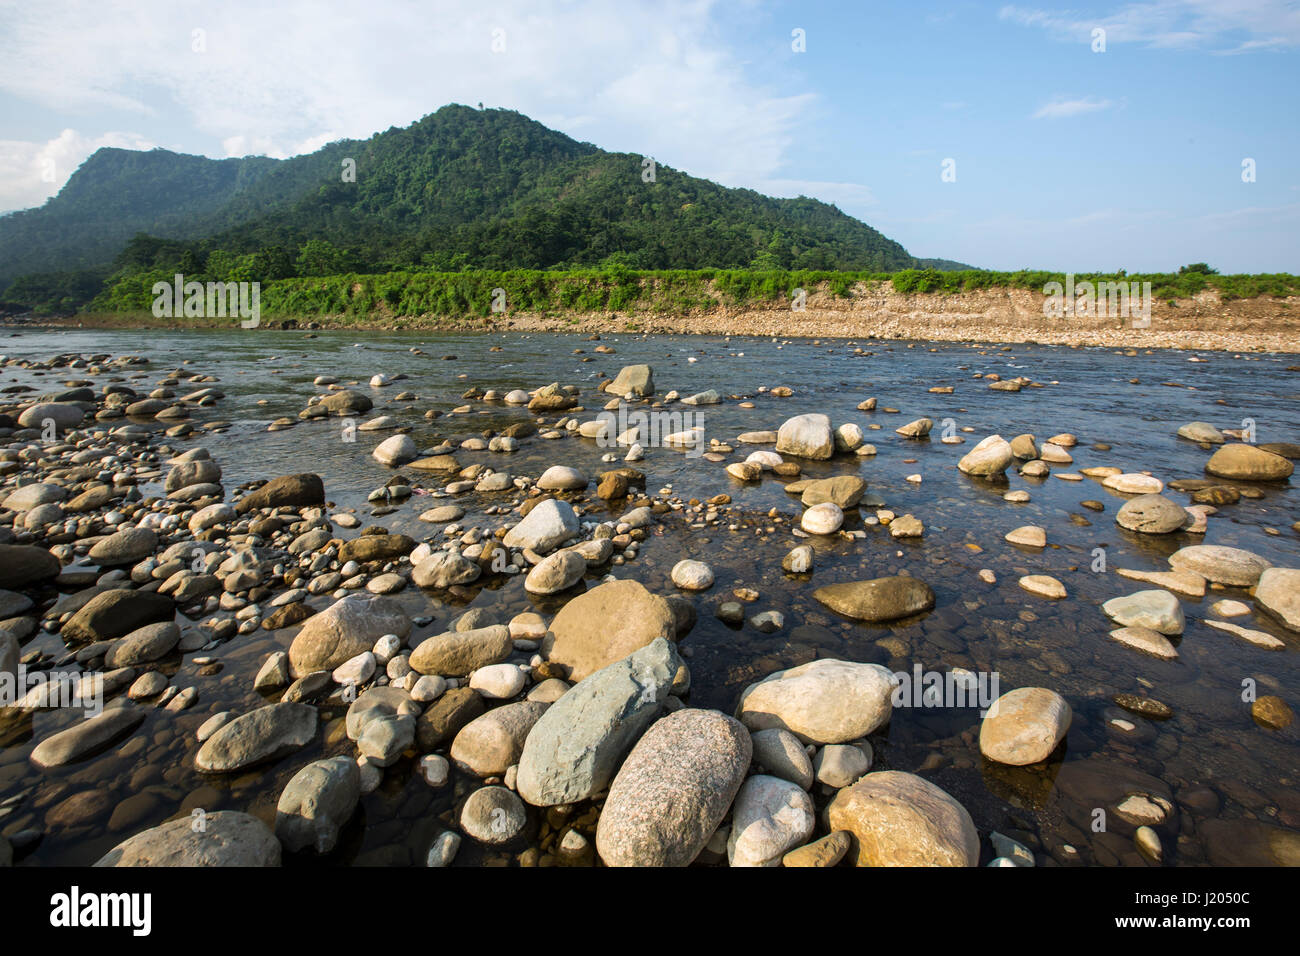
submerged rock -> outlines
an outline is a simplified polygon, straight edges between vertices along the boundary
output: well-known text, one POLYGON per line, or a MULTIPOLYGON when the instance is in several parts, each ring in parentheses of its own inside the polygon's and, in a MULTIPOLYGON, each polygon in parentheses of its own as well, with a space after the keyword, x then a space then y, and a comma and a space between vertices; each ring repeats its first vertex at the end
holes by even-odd
POLYGON ((918 776, 898 771, 881 771, 866 775, 856 784, 839 792, 828 808, 827 816, 831 830, 845 830, 853 835, 856 866, 944 866, 969 867, 979 865, 979 837, 971 817, 964 807, 943 790, 918 776))

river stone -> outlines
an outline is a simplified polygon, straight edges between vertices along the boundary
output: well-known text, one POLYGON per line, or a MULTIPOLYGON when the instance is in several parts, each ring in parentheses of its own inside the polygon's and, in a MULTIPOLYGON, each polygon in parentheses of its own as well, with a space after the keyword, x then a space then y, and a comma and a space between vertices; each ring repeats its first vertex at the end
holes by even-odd
POLYGON ((727 844, 728 860, 731 867, 778 867, 786 852, 805 843, 815 828, 815 812, 812 798, 798 785, 777 777, 759 774, 748 778, 741 787, 736 797, 732 812, 732 822, 727 844))
POLYGON ((62 571, 60 560, 44 548, 30 545, 18 545, 0 544, 0 588, 9 589, 21 588, 33 583, 55 577, 62 571))
POLYGON ((97 542, 89 551, 89 559, 102 566, 111 566, 135 563, 154 553, 158 545, 158 537, 156 532, 149 528, 128 528, 117 532, 97 542))
POLYGON ((453 551, 438 551, 421 561, 412 569, 411 580, 418 588, 443 589, 458 585, 471 583, 480 577, 482 570, 478 564, 453 551))
POLYGON ((492 625, 465 631, 448 632, 425 639, 414 649, 410 657, 410 667, 421 675, 465 676, 480 668, 505 661, 514 651, 507 625, 492 625))
POLYGON ((692 863, 721 823, 743 781, 752 756, 750 735, 740 723, 718 712, 684 708, 654 723, 632 750, 615 777, 598 820, 596 842, 600 857, 608 866, 657 866, 684 867, 692 863))
POLYGON ((669 601, 650 592, 639 582, 631 580, 616 580, 604 583, 570 600, 555 617, 540 649, 543 656, 551 662, 568 668, 570 679, 578 681, 660 638, 674 640, 676 635, 675 617, 669 601))
POLYGON ((1014 457, 1011 444, 999 435, 992 435, 982 440, 958 462, 958 469, 968 475, 984 477, 1003 474, 1010 465, 1014 457))
POLYGON ((685 590, 704 590, 710 587, 714 581, 714 574, 708 565, 701 561, 690 559, 685 559, 676 563, 671 570, 671 578, 674 585, 685 590))
POLYGON ((630 393, 638 397, 653 395, 655 390, 653 380, 653 374, 651 366, 644 364, 624 366, 613 381, 607 386, 606 391, 611 394, 621 397, 630 393))
POLYGON ((376 719, 399 716, 420 717, 421 706, 404 691, 391 685, 370 687, 359 695, 349 706, 345 716, 345 731, 348 738, 354 741, 359 740, 370 722, 376 719))
POLYGON ((843 475, 830 478, 809 481, 803 487, 800 503, 809 507, 830 501, 842 509, 848 509, 856 506, 860 501, 867 488, 867 482, 856 475, 843 475))
POLYGON ((1003 537, 1009 543, 1027 547, 1041 548, 1046 546, 1046 530, 1038 526, 1027 525, 1012 530, 1003 537))
POLYGON ((820 839, 788 852, 782 860, 782 865, 786 867, 815 868, 825 868, 837 866, 852 847, 852 835, 845 831, 836 831, 820 839))
POLYGON ((567 466, 556 465, 547 468, 537 480, 537 486, 544 490, 580 490, 586 488, 589 479, 578 469, 567 466))
POLYGON ((217 463, 209 459, 196 459, 174 465, 169 471, 164 482, 164 489, 169 494, 197 484, 215 484, 220 482, 222 471, 217 463))
POLYGON ((511 766, 519 763, 527 736, 550 705, 535 701, 523 701, 497 707, 468 722, 455 736, 450 751, 451 759, 464 770, 482 777, 501 775, 511 766))
POLYGON ((990 760, 1012 766, 1024 766, 1047 760, 1067 734, 1072 718, 1072 711, 1065 699, 1053 691, 1043 688, 1029 687, 1015 689, 999 697, 988 710, 981 724, 979 740, 981 753, 990 760))
POLYGON ((1259 481, 1280 481, 1290 477, 1294 469, 1292 462, 1283 457, 1248 444, 1227 444, 1216 451, 1206 463, 1205 470, 1207 474, 1223 478, 1259 481))
POLYGON ((407 556, 416 546, 416 542, 409 536, 402 534, 369 534, 344 542, 339 549, 338 560, 342 563, 355 560, 362 563, 377 561, 385 562, 407 556))
POLYGON ((557 499, 546 499, 533 507, 523 519, 508 531, 502 540, 507 548, 530 549, 540 554, 548 552, 567 540, 578 535, 580 531, 579 521, 571 505, 567 502, 557 499))
POLYGON ((471 794, 462 808, 459 820, 462 831, 473 839, 488 845, 502 845, 510 843, 523 831, 527 821, 527 811, 521 800, 511 791, 504 787, 495 785, 482 788, 471 794))
POLYGON ((1121 527, 1134 531, 1153 534, 1165 534, 1178 530, 1188 523, 1188 514, 1180 504, 1160 494, 1147 494, 1127 500, 1116 514, 1116 521, 1121 527))
POLYGON ((67 492, 62 486, 51 483, 34 482, 23 486, 6 497, 3 502, 3 509, 21 512, 32 510, 42 505, 60 502, 66 498, 67 492))
POLYGON ((979 864, 979 837, 971 817, 964 807, 940 788, 916 775, 897 771, 880 771, 867 775, 851 787, 840 791, 827 809, 827 817, 832 831, 845 830, 853 834, 856 866, 927 866, 972 867, 979 864))
POLYGON ((359 392, 345 389, 332 392, 321 399, 317 405, 332 414, 343 415, 364 413, 370 411, 373 407, 373 403, 369 396, 359 392))
POLYGON ((418 718, 416 730, 416 741, 421 751, 428 752, 442 746, 454 737, 465 725, 485 712, 485 705, 482 697, 469 687, 458 687, 446 691, 418 718))
POLYGON ((1139 473, 1124 473, 1106 476, 1103 480, 1103 487, 1123 493, 1143 495, 1160 493, 1164 488, 1163 482, 1152 476, 1139 473))
POLYGON ((1210 423, 1195 421, 1181 426, 1177 431, 1178 436, 1192 441, 1219 444, 1224 444, 1227 439, 1219 429, 1210 423))
POLYGON ((527 592, 534 594, 553 594, 570 588, 581 580, 587 569, 587 562, 580 552, 569 550, 565 550, 549 555, 531 569, 525 578, 524 587, 527 592))
POLYGON ((1217 545, 1195 545, 1178 550, 1168 558, 1169 564, 1176 570, 1194 572, 1214 583, 1244 587, 1255 586, 1264 571, 1273 566, 1268 560, 1249 551, 1217 545))
POLYGON ((1185 624, 1184 614, 1179 600, 1170 592, 1160 589, 1151 589, 1108 600, 1102 606, 1103 611, 1113 620, 1123 626, 1148 628, 1165 635, 1177 635, 1183 632, 1185 624))
POLYGON ((81 424, 85 413, 77 404, 58 402, 32 404, 22 411, 18 418, 18 425, 22 428, 45 429, 47 420, 53 421, 57 433, 81 424))
POLYGON ((818 588, 812 595, 817 601, 839 613, 857 620, 872 622, 882 622, 894 620, 932 609, 935 605, 935 592, 923 581, 911 577, 895 576, 862 581, 837 583, 818 588))
POLYGON ((763 772, 792 782, 806 790, 810 789, 815 779, 813 764, 804 746, 794 734, 782 728, 770 728, 751 732, 754 764, 763 772))
POLYGON ((822 460, 831 458, 834 453, 834 439, 829 416, 817 413, 809 413, 790 418, 781 425, 778 431, 775 449, 779 454, 786 454, 809 459, 822 460))
POLYGON ((341 827, 351 818, 360 797, 360 772, 355 760, 344 754, 310 763, 293 776, 280 795, 275 822, 275 835, 289 852, 297 852, 307 847, 314 847, 317 853, 326 854, 334 850, 341 827))
POLYGON ((281 860, 281 845, 267 825, 255 816, 237 811, 215 811, 204 815, 204 825, 200 831, 195 829, 193 819, 188 815, 144 831, 117 845, 93 865, 97 867, 279 867, 281 860))
POLYGON ((1172 660, 1178 657, 1178 652, 1166 637, 1158 632, 1146 627, 1121 627, 1110 632, 1110 638, 1124 645, 1163 660, 1172 660))
POLYGON ((415 460, 420 455, 414 440, 407 434, 398 434, 389 437, 379 444, 372 452, 372 457, 381 464, 391 467, 397 467, 415 460))
POLYGON ((299 703, 277 703, 261 707, 235 718, 216 731, 200 748, 195 758, 195 769, 207 772, 221 772, 237 770, 281 757, 299 750, 314 738, 317 724, 317 711, 313 706, 299 703))
POLYGON ((380 637, 391 633, 403 638, 410 632, 411 623, 401 605, 393 598, 367 594, 351 594, 309 618, 294 638, 289 649, 289 660, 292 675, 297 678, 316 671, 331 671, 346 661, 371 649, 380 637))
POLYGON ((1264 610, 1278 618, 1289 630, 1300 631, 1300 570, 1284 568, 1268 568, 1262 572, 1255 590, 1255 600, 1264 610))
POLYGON ((113 589, 96 594, 64 624, 61 634, 67 644, 113 639, 128 634, 148 624, 174 620, 175 606, 171 597, 154 592, 123 589, 113 589))
POLYGON ((180 628, 173 621, 164 621, 144 626, 133 631, 117 641, 105 656, 105 664, 114 668, 146 663, 161 659, 171 652, 180 641, 180 628))
POLYGON ((296 507, 323 505, 325 501, 323 482, 319 475, 311 472, 277 477, 241 498, 235 505, 235 510, 241 515, 257 509, 289 506, 296 507))
POLYGON ((546 807, 589 799, 607 785, 619 763, 655 717, 669 693, 681 662, 673 644, 662 638, 579 681, 546 711, 529 732, 519 762, 516 789, 529 804, 546 807))
POLYGON ((821 535, 832 534, 839 530, 844 521, 844 512, 839 506, 832 502, 826 501, 807 508, 801 518, 801 529, 810 534, 821 535))
POLYGON ((830 659, 819 659, 790 669, 779 671, 747 687, 741 694, 736 715, 747 728, 757 731, 773 728, 788 730, 805 743, 841 743, 865 737, 889 721, 892 710, 892 696, 895 684, 894 676, 884 666, 830 659))
POLYGON ((133 731, 144 720, 146 710, 132 705, 113 705, 106 707, 99 715, 75 724, 44 739, 31 751, 30 760, 38 768, 47 769, 75 762, 104 749, 107 745, 133 731))

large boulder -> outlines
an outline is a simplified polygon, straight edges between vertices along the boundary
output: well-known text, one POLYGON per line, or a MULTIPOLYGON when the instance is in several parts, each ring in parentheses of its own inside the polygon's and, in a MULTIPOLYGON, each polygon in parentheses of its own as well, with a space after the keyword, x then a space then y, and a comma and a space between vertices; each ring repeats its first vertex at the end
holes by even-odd
POLYGON ((940 788, 916 775, 897 771, 881 771, 868 774, 853 785, 840 791, 830 805, 827 812, 830 830, 846 830, 855 838, 850 853, 855 855, 856 866, 927 866, 972 867, 979 863, 979 836, 972 819, 963 806, 940 788))
POLYGON ((1055 692, 1044 688, 1029 687, 1012 690, 1000 696, 988 710, 981 724, 979 743, 983 755, 996 762, 1014 766, 1025 766, 1046 760, 1066 737, 1072 718, 1072 711, 1065 699, 1055 692))
POLYGON ((548 708, 548 703, 536 701, 522 701, 495 708, 467 723, 455 736, 450 751, 451 759, 462 768, 481 777, 501 775, 511 766, 518 763, 529 733, 548 708))
POLYGON ((123 529, 95 543, 89 551, 89 558, 99 565, 108 567, 135 563, 146 557, 153 555, 158 545, 158 535, 153 529, 145 527, 123 529))
POLYGON ((225 772, 238 770, 282 757, 299 750, 314 738, 317 724, 317 712, 315 707, 305 704, 288 702, 267 705, 244 714, 223 725, 202 744, 195 758, 195 769, 206 772, 225 772))
POLYGON ((606 388, 607 392, 621 397, 630 393, 638 397, 653 395, 655 390, 653 380, 653 374, 651 366, 644 364, 624 366, 616 377, 606 388))
POLYGON ((95 863, 96 867, 278 867, 281 861, 281 846, 269 828, 257 817, 239 811, 216 811, 204 815, 201 827, 188 815, 141 832, 117 845, 95 863))
POLYGON ((866 737, 890 720, 895 679, 882 665, 830 659, 819 659, 790 669, 775 672, 763 680, 748 686, 741 695, 736 715, 745 726, 755 731, 777 728, 790 731, 805 743, 841 743, 866 737))
POLYGON ((830 420, 827 415, 818 413, 809 413, 790 418, 779 427, 775 449, 778 453, 791 455, 808 459, 823 460, 831 458, 835 450, 833 433, 830 420))
POLYGON ((1169 564, 1177 571, 1191 571, 1214 583, 1242 587, 1249 587, 1255 585, 1264 571, 1272 566, 1270 561, 1249 551, 1219 545, 1196 545, 1180 549, 1168 558, 1169 564))
POLYGON ((312 846, 318 854, 330 853, 336 845, 340 829, 351 818, 360 797, 360 771, 355 760, 345 754, 311 762, 292 777, 279 798, 275 823, 275 835, 289 852, 296 852, 312 846))
POLYGON ((61 635, 67 644, 115 639, 130 633, 148 624, 172 621, 176 612, 172 597, 154 592, 125 589, 114 589, 97 593, 62 626, 61 635))
POLYGON ((1285 458, 1252 445, 1239 443, 1225 445, 1217 450, 1206 463, 1205 470, 1208 474, 1223 478, 1257 481, 1280 481, 1290 477, 1294 469, 1292 462, 1285 458))
POLYGON ((34 583, 56 577, 61 572, 61 565, 58 559, 46 549, 31 545, 20 545, 0 544, 0 588, 9 589, 21 588, 34 583))
POLYGON ((241 498, 234 506, 239 515, 256 509, 289 506, 297 507, 316 505, 323 505, 325 501, 323 483, 319 475, 311 473, 304 473, 277 477, 241 498))
POLYGON ((576 513, 568 502, 557 499, 547 499, 534 506, 524 518, 507 532, 502 542, 508 548, 530 549, 540 554, 547 553, 569 539, 579 534, 580 526, 576 513))
POLYGON ((348 660, 371 649, 380 637, 391 633, 403 638, 410 632, 411 623, 401 605, 391 598, 366 594, 351 594, 309 618, 292 642, 289 649, 290 669, 295 678, 317 671, 332 670, 348 660))
POLYGON ((749 734, 740 723, 716 711, 682 709, 654 723, 635 746, 613 780, 597 824, 596 844, 600 856, 608 866, 659 866, 684 867, 693 862, 726 815, 744 779, 753 753, 749 734))
POLYGON ((29 758, 34 765, 42 769, 63 766, 100 752, 110 744, 133 731, 144 719, 147 711, 133 705, 114 704, 107 707, 99 714, 52 735, 41 741, 32 751, 29 758))
POLYGON ((657 714, 670 691, 680 663, 675 646, 662 638, 583 679, 555 702, 530 730, 519 761, 517 790, 526 801, 539 807, 578 802, 592 797, 606 786, 621 760, 657 714))
POLYGON ((814 591, 813 597, 821 603, 839 613, 857 620, 872 622, 882 622, 894 620, 932 609, 935 605, 935 594, 925 582, 913 577, 897 576, 862 581, 838 583, 824 586, 814 591))
POLYGON ((53 422, 56 433, 60 433, 81 423, 84 417, 83 409, 74 403, 46 402, 28 406, 18 417, 18 425, 22 428, 30 428, 44 430, 47 426, 46 422, 53 422))
POLYGON ((842 475, 829 478, 812 480, 803 486, 801 497, 802 504, 808 507, 830 502, 842 509, 849 509, 855 507, 861 499, 867 487, 867 482, 856 475, 842 475))
POLYGON ((1187 511, 1175 501, 1160 494, 1146 494, 1127 500, 1117 512, 1116 521, 1121 527, 1134 531, 1153 534, 1165 534, 1178 530, 1189 523, 1190 517, 1187 511))
POLYGON ((815 826, 815 809, 811 797, 798 785, 774 776, 758 774, 748 778, 737 793, 732 813, 732 822, 727 844, 728 860, 732 867, 779 867, 786 852, 804 844, 812 834, 815 826))
POLYGON ((660 638, 674 641, 676 634, 675 618, 671 604, 634 580, 617 580, 602 584, 570 600, 555 617, 541 647, 542 654, 551 662, 568 668, 570 679, 578 681, 660 638))
POLYGON ((463 631, 451 631, 425 639, 413 650, 408 663, 419 674, 462 677, 480 668, 503 662, 513 653, 513 645, 507 625, 492 625, 463 631))
POLYGON ((1300 569, 1270 568, 1263 571, 1255 588, 1255 600, 1264 610, 1278 618, 1288 629, 1300 632, 1300 569))
POLYGON ((1012 445, 999 435, 992 435, 982 440, 969 452, 958 461, 958 469, 965 474, 980 477, 987 477, 1003 474, 1012 462, 1015 456, 1012 449, 1012 445))

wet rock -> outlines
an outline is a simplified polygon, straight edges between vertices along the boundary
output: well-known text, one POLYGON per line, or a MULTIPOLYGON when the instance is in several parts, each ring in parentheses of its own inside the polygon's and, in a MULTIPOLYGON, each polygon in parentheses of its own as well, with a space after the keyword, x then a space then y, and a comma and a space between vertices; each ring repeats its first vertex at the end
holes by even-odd
POLYGON ((977 866, 979 858, 979 837, 973 822, 965 808, 940 788, 915 775, 896 771, 880 771, 866 776, 853 786, 840 791, 830 805, 827 814, 831 829, 849 831, 853 837, 856 866, 977 866))
POLYGON ((1290 630, 1300 631, 1300 570, 1283 568, 1268 568, 1262 572, 1255 589, 1255 599, 1259 606, 1278 619, 1290 630))
POLYGON ((653 372, 651 366, 644 364, 623 367, 613 381, 607 386, 606 391, 614 395, 621 396, 631 394, 637 397, 644 397, 654 394, 653 372))
POLYGON ((1116 514, 1116 521, 1121 527, 1134 531, 1151 534, 1165 534, 1178 530, 1188 523, 1188 514, 1182 506, 1161 494, 1139 495, 1125 502, 1116 514))
POLYGON ((110 667, 122 667, 152 662, 163 658, 175 648, 180 640, 180 628, 173 622, 167 621, 147 625, 134 631, 117 641, 105 656, 105 662, 110 667))
POLYGON ((803 844, 813 832, 815 824, 814 805, 808 793, 798 786, 781 778, 759 774, 748 778, 737 793, 732 812, 732 823, 727 845, 729 864, 734 867, 779 866, 786 852, 803 844))
POLYGON ((1196 421, 1183 425, 1177 431, 1178 436, 1192 441, 1219 444, 1224 444, 1227 440, 1223 433, 1210 423, 1196 421))
POLYGON ((572 679, 577 681, 659 638, 673 640, 676 635, 676 625, 672 607, 664 598, 653 594, 637 581, 617 580, 602 584, 570 600, 555 617, 540 651, 551 662, 568 668, 572 679))
POLYGON ((411 580, 417 587, 429 589, 442 589, 474 582, 482 575, 482 568, 476 563, 453 551, 438 551, 421 561, 412 569, 411 580))
POLYGON ((1178 654, 1171 642, 1163 635, 1156 631, 1145 627, 1122 627, 1110 632, 1110 638, 1124 645, 1163 660, 1171 660, 1177 658, 1178 654))
POLYGON ((901 576, 880 578, 864 581, 838 583, 819 588, 812 594, 816 600, 840 614, 862 621, 877 622, 894 620, 932 609, 935 605, 935 595, 929 586, 919 579, 901 576))
POLYGON ((123 589, 113 589, 96 594, 64 624, 61 634, 68 644, 112 639, 128 634, 148 624, 172 620, 175 614, 175 605, 170 597, 154 592, 123 589))
POLYGON ((587 560, 577 551, 566 550, 549 555, 536 565, 526 576, 524 586, 526 591, 535 594, 554 594, 572 587, 582 579, 587 569, 587 560))
POLYGON ((371 649, 379 638, 390 633, 404 637, 410 632, 411 622, 395 599, 367 594, 353 594, 342 599, 308 619, 290 645, 289 658, 291 672, 296 678, 317 671, 330 671, 346 661, 371 649))
POLYGON ((113 705, 107 707, 98 715, 75 724, 42 740, 31 752, 30 760, 38 768, 47 769, 73 763, 99 752, 110 744, 133 731, 144 719, 146 710, 130 705, 113 705))
POLYGON ((61 565, 58 559, 46 549, 29 545, 0 544, 0 588, 10 589, 21 588, 30 584, 56 577, 61 572, 61 565))
POLYGON ((1068 703, 1056 692, 1043 688, 1029 687, 1012 690, 998 698, 989 709, 981 724, 979 741, 981 753, 990 760, 1013 766, 1025 766, 1046 760, 1064 739, 1072 719, 1072 712, 1068 703))
POLYGON ((1181 604, 1173 594, 1164 590, 1152 589, 1109 600, 1102 605, 1102 609, 1111 619, 1124 626, 1148 628, 1164 635, 1177 635, 1183 632, 1185 625, 1184 615, 1181 604))
POLYGON ((258 509, 284 507, 300 507, 325 504, 323 483, 319 475, 310 472, 277 477, 241 498, 235 505, 235 510, 242 515, 258 509))
POLYGON ((508 627, 504 625, 493 625, 461 632, 448 632, 423 640, 413 651, 410 658, 411 668, 421 674, 449 676, 466 676, 479 668, 506 661, 513 652, 513 646, 508 627))
POLYGON ((486 711, 482 696, 468 687, 459 687, 446 691, 418 718, 416 730, 416 742, 420 749, 426 752, 436 749, 454 738, 463 727, 486 711))
POLYGON ((892 698, 895 682, 892 674, 883 666, 830 659, 819 659, 790 669, 779 671, 747 687, 741 695, 736 715, 747 728, 758 731, 774 728, 787 730, 806 743, 841 743, 865 737, 889 721, 892 710, 892 698))
POLYGON ((1175 570, 1193 572, 1215 583, 1244 587, 1255 586, 1264 571, 1272 566, 1271 562, 1249 551, 1217 545, 1197 545, 1180 549, 1169 557, 1169 563, 1175 570))
POLYGON ((578 519, 571 505, 564 501, 556 499, 546 499, 531 509, 526 516, 505 535, 502 542, 509 548, 529 549, 539 553, 547 553, 569 539, 578 535, 580 531, 578 519))
POLYGON ((654 723, 635 746, 613 781, 597 824, 596 844, 600 856, 608 866, 686 866, 693 862, 723 820, 744 779, 752 754, 749 734, 740 723, 715 711, 682 709, 654 723))
POLYGON ((488 786, 475 791, 463 805, 459 820, 462 831, 471 838, 488 845, 502 845, 510 843, 522 833, 527 821, 527 811, 519 797, 505 787, 497 786, 488 786))
POLYGON ((550 705, 535 701, 522 701, 492 709, 464 725, 454 738, 450 752, 451 759, 464 770, 482 777, 501 775, 510 767, 518 763, 528 734, 550 705))
POLYGON ((280 866, 282 847, 269 828, 257 817, 237 811, 216 811, 205 815, 203 829, 196 829, 188 815, 142 832, 119 844, 93 864, 98 867, 225 867, 280 866))
POLYGON ((860 502, 867 487, 867 482, 856 475, 843 475, 830 478, 809 481, 803 487, 801 498, 802 505, 809 507, 830 501, 841 509, 849 509, 854 507, 860 502))
POLYGON ((311 846, 319 854, 331 853, 337 843, 339 832, 355 811, 360 795, 360 772, 354 759, 342 755, 311 762, 292 777, 278 799, 274 833, 284 847, 294 853, 311 846))
POLYGON ((834 453, 834 439, 829 417, 823 414, 810 413, 793 417, 784 422, 778 431, 775 449, 779 454, 786 454, 808 459, 823 460, 831 458, 834 453))
POLYGON ((237 770, 281 757, 299 750, 315 737, 317 715, 314 707, 297 703, 278 703, 262 707, 237 717, 223 726, 201 746, 195 758, 195 769, 207 772, 223 772, 237 770))
POLYGON ((770 728, 751 732, 754 764, 766 773, 792 782, 806 790, 810 789, 815 779, 813 764, 799 738, 789 731, 781 728, 770 728))
POLYGON ((671 572, 671 579, 677 587, 686 590, 704 590, 710 587, 714 581, 714 574, 707 564, 696 560, 686 559, 676 563, 671 572))
POLYGON ((1290 477, 1294 469, 1292 462, 1283 457, 1248 444, 1227 444, 1215 452, 1205 465, 1206 473, 1217 477, 1253 481, 1280 481, 1290 477))
POLYGON ((540 717, 527 736, 519 762, 517 789, 524 800, 539 807, 571 803, 591 798, 608 784, 616 767, 657 714, 668 695, 681 662, 673 645, 662 638, 583 679, 569 690, 540 717))
POLYGON ((986 477, 1003 474, 1015 457, 1011 445, 999 435, 993 435, 984 439, 958 461, 958 469, 965 474, 980 477, 986 477))

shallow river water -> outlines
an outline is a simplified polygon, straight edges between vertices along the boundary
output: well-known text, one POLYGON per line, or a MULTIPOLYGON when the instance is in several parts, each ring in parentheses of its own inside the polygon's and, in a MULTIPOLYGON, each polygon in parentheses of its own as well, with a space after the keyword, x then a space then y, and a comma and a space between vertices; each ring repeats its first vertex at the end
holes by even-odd
MULTIPOLYGON (((1300 441, 1300 374, 1287 356, 921 343, 607 336, 598 344, 584 335, 443 335, 365 332, 210 332, 31 330, 0 338, 0 353, 36 360, 71 352, 145 355, 140 389, 177 367, 213 375, 227 398, 195 417, 231 423, 225 431, 163 441, 179 451, 201 443, 221 466, 228 500, 239 483, 303 470, 320 473, 333 511, 354 508, 363 522, 440 543, 439 529, 416 520, 433 499, 420 494, 374 520, 365 496, 394 475, 369 454, 389 432, 361 432, 347 442, 335 418, 267 432, 276 417, 296 418, 326 373, 369 393, 377 413, 398 416, 422 449, 526 419, 527 410, 470 401, 471 411, 426 421, 424 412, 459 407, 466 388, 532 389, 554 381, 581 386, 585 419, 601 411, 598 376, 641 361, 652 365, 658 395, 717 389, 724 403, 700 407, 707 437, 729 440, 813 410, 862 427, 879 454, 804 463, 804 478, 859 473, 889 510, 921 519, 925 536, 900 541, 854 512, 845 527, 867 532, 861 540, 799 538, 766 516, 771 509, 794 520, 801 505, 770 472, 757 485, 734 482, 721 465, 665 448, 646 449, 647 491, 703 500, 727 492, 735 531, 669 516, 629 563, 609 570, 672 594, 669 570, 684 556, 705 560, 717 574, 712 589, 692 595, 699 619, 688 636, 691 706, 733 711, 743 686, 772 672, 822 656, 878 662, 895 671, 964 669, 997 674, 1000 687, 1045 686, 1065 696, 1075 715, 1065 748, 1049 764, 1020 770, 989 763, 978 752, 979 712, 965 707, 899 707, 887 727, 872 736, 876 768, 919 772, 962 802, 982 833, 1006 832, 1038 851, 1040 863, 1146 865, 1133 844, 1133 826, 1112 813, 1100 832, 1095 811, 1137 791, 1171 799, 1177 810, 1158 828, 1166 865, 1300 862, 1300 739, 1295 728, 1269 730, 1253 722, 1242 682, 1297 705, 1300 638, 1260 611, 1232 622, 1285 640, 1284 650, 1266 651, 1203 623, 1220 597, 1251 601, 1241 588, 1213 589, 1201 600, 1181 598, 1187 622, 1173 662, 1144 656, 1109 639, 1102 601, 1152 586, 1116 575, 1115 569, 1168 570, 1167 557, 1180 547, 1203 543, 1242 547, 1286 568, 1300 566, 1300 495, 1293 483, 1267 484, 1210 517, 1207 534, 1141 535, 1117 527, 1113 516, 1124 500, 1094 480, 1026 479, 1011 470, 1002 485, 970 479, 957 472, 956 460, 987 434, 1075 434, 1074 463, 1052 471, 1107 465, 1173 479, 1201 478, 1209 450, 1174 435, 1180 425, 1200 419, 1228 429, 1253 419, 1257 442, 1300 441), (926 580, 938 596, 934 611, 893 625, 871 626, 843 619, 811 599, 819 585, 904 573, 926 580), (738 586, 759 592, 746 612, 781 611, 785 624, 776 634, 726 625, 713 612, 738 586), (1111 700, 1118 693, 1155 697, 1173 709, 1173 718, 1158 722, 1120 711, 1111 700), (1016 585, 1024 574, 1050 574, 1065 584, 1069 598, 1051 602, 1016 585), (797 578, 782 573, 781 558, 801 542, 817 549, 813 574, 797 578), (1022 524, 1046 528, 1047 549, 1010 546, 1002 536, 1022 524), (1044 386, 1011 393, 990 390, 977 373, 1027 377, 1044 386), (904 440, 893 429, 923 415, 937 423, 929 441, 904 440), (365 384, 376 372, 408 377, 380 390, 365 384), (966 440, 962 446, 938 441, 945 424, 966 440), (1012 488, 1030 492, 1027 504, 1002 500, 1012 488), (871 395, 879 398, 876 412, 856 410, 871 395), (1101 513, 1080 507, 1085 498, 1104 502, 1101 513), (1132 722, 1130 733, 1109 722, 1113 716, 1132 722), (758 389, 793 388, 785 399, 758 389)), ((24 864, 89 864, 130 834, 192 810, 241 809, 271 818, 283 784, 308 760, 354 749, 328 726, 307 749, 254 772, 214 777, 194 771, 195 730, 210 714, 258 706, 252 678, 269 651, 287 648, 296 628, 237 637, 209 653, 221 666, 202 670, 189 653, 165 664, 175 683, 199 688, 199 704, 184 713, 154 712, 126 743, 83 763, 42 774, 26 759, 35 743, 73 718, 57 711, 37 712, 0 739, 0 783, 1 833, 37 826, 46 834, 24 864), (89 788, 108 791, 98 809, 66 826, 45 816, 68 795, 89 788)), ((405 759, 367 796, 328 863, 418 865, 469 784, 432 791, 405 759)), ((492 608, 502 620, 527 609, 552 615, 562 601, 530 597, 518 575, 453 606, 411 587, 396 596, 412 613, 434 616, 409 642, 437 633, 468 606, 492 608)), ((535 477, 550 464, 574 465, 590 475, 609 467, 597 442, 572 436, 555 442, 530 437, 515 455, 459 451, 456 458, 535 477)), ((0 381, 56 392, 75 370, 37 374, 8 367, 0 381)), ((456 864, 514 862, 477 849, 466 840, 456 864)), ((500 526, 506 516, 482 516, 471 493, 462 525, 500 526)), ((59 653, 60 638, 43 632, 23 647, 59 653)), ((736 446, 731 462, 759 446, 736 446)), ((319 864, 309 853, 286 864, 319 864)))

